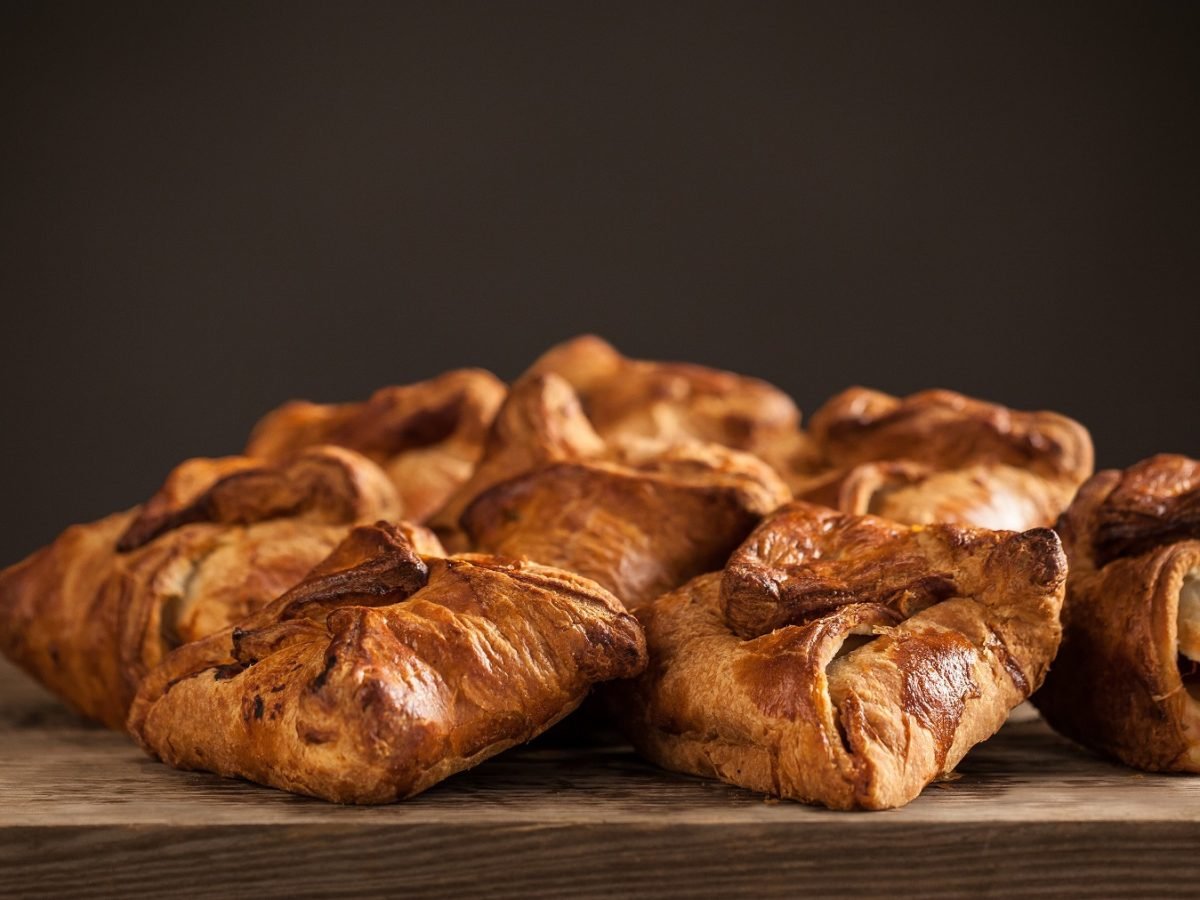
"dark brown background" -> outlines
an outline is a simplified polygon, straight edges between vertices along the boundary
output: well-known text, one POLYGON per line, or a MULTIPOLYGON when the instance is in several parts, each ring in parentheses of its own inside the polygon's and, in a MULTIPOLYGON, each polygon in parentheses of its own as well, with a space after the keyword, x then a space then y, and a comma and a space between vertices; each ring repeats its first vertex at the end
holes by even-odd
POLYGON ((235 452, 258 414, 293 395, 335 401, 472 363, 511 377, 549 343, 586 329, 605 334, 633 355, 690 359, 765 376, 793 392, 805 410, 854 381, 901 392, 942 384, 1021 407, 1062 409, 1092 426, 1103 464, 1125 464, 1159 449, 1200 453, 1200 126, 1200 4, 646 4, 360 4, 284 5, 7 3, 3 7, 0 265, 3 453, 0 565, 50 539, 62 526, 140 501, 183 456, 235 452))

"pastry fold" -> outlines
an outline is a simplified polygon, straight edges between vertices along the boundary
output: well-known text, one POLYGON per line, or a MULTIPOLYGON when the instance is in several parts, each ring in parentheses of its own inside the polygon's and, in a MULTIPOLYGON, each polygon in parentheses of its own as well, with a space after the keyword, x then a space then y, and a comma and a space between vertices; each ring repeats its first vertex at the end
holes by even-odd
POLYGON ((1090 478, 1058 525, 1072 566, 1063 615, 1065 641, 1046 682, 1032 700, 1052 727, 1083 745, 1137 767, 1153 771, 1200 772, 1200 462, 1177 455, 1156 455, 1123 471, 1105 470, 1090 478))
POLYGON ((642 676, 610 697, 639 752, 672 770, 719 779, 754 790, 839 809, 896 807, 913 800, 932 779, 951 770, 972 746, 998 731, 1010 711, 1041 683, 1060 640, 1059 617, 1067 566, 1058 537, 1047 528, 1017 533, 944 525, 906 526, 870 516, 852 516, 798 501, 769 516, 734 554, 723 571, 702 575, 637 612, 645 629, 651 664, 642 676))
POLYGON ((235 628, 178 649, 143 684, 129 718, 130 731, 146 750, 174 767, 207 770, 337 802, 382 803, 408 797, 515 744, 527 741, 579 706, 594 683, 636 675, 647 659, 638 622, 604 589, 569 572, 487 556, 423 557, 402 531, 381 523, 356 529, 309 578, 235 628))
POLYGON ((612 345, 593 335, 583 335, 551 348, 528 369, 527 376, 554 374, 566 380, 577 393, 596 432, 604 439, 647 438, 674 443, 694 441, 717 444, 759 454, 798 433, 799 413, 789 395, 762 380, 693 364, 636 360, 622 356, 612 345))
POLYGON ((1079 423, 1053 412, 1020 412, 944 390, 931 390, 900 398, 856 386, 833 398, 813 415, 803 439, 795 446, 784 443, 765 455, 784 473, 796 497, 828 505, 847 513, 879 515, 899 522, 926 524, 939 521, 1010 530, 1052 525, 1093 468, 1091 437, 1079 423))
POLYGON ((718 568, 765 514, 790 498, 787 489, 770 466, 756 457, 715 444, 671 444, 647 439, 603 440, 594 432, 571 387, 556 375, 529 376, 515 386, 499 415, 487 451, 476 473, 447 510, 463 509, 457 521, 466 545, 480 551, 515 557, 571 570, 598 582, 632 610, 699 573, 718 568))
POLYGON ((494 375, 479 369, 459 369, 413 385, 386 387, 376 391, 365 403, 321 404, 294 400, 265 415, 255 427, 245 451, 248 456, 283 462, 304 448, 321 444, 333 444, 355 450, 379 464, 392 480, 400 501, 403 519, 421 524, 440 508, 452 492, 469 477, 482 452, 488 430, 507 389, 494 375))
MULTIPOLYGON (((399 507, 393 487, 376 465, 349 450, 322 446, 303 452, 284 467, 242 457, 188 460, 173 470, 160 490, 143 506, 69 529, 47 547, 0 573, 0 650, 85 715, 116 729, 122 727, 138 682, 171 648, 217 631, 260 607, 300 580, 358 523, 396 516, 399 507)), ((437 541, 427 532, 421 539, 431 548, 437 541)))

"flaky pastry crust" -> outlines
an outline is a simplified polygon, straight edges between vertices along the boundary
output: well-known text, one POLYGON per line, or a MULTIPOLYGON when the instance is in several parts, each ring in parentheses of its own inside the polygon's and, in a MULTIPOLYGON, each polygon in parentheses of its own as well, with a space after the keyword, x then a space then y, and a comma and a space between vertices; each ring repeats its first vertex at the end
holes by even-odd
POLYGON ((1086 483, 1058 525, 1072 566, 1063 616, 1065 640, 1044 687, 1032 698, 1046 719, 1058 731, 1084 745, 1146 770, 1200 772, 1200 462, 1176 454, 1148 458, 1123 471, 1103 470, 1086 483))
POLYGON ((465 490, 459 520, 467 545, 482 552, 524 558, 577 572, 610 590, 631 610, 704 571, 716 569, 765 514, 790 498, 786 488, 769 465, 751 455, 714 444, 689 443, 673 445, 647 440, 604 441, 593 431, 569 385, 556 375, 529 376, 516 385, 498 416, 488 452, 465 490))
POLYGON ((734 554, 723 571, 701 576, 637 612, 646 632, 651 664, 641 677, 612 697, 636 747, 650 759, 670 769, 718 779, 763 792, 840 809, 896 807, 913 800, 931 780, 953 769, 969 748, 998 730, 1011 710, 1041 683, 1060 639, 1059 617, 1067 565, 1058 537, 1047 528, 1017 534, 947 525, 907 526, 869 516, 852 516, 798 501, 769 516, 734 554))
POLYGON ((468 479, 456 489, 429 523, 450 545, 463 544, 460 521, 464 511, 477 497, 496 485, 550 463, 603 458, 609 451, 608 446, 592 428, 572 387, 560 377, 551 374, 527 376, 516 382, 495 417, 478 464, 468 479))
MULTIPOLYGON (((0 573, 0 650, 84 714, 115 728, 122 727, 138 681, 175 646, 207 635, 238 620, 296 583, 346 535, 354 524, 396 515, 399 506, 390 483, 376 465, 355 453, 336 447, 315 447, 281 467, 242 457, 188 460, 176 468, 153 498, 142 506, 95 522, 68 528, 54 543, 0 573)), ((428 548, 437 546, 432 534, 420 538, 428 548)))
POLYGON ((765 381, 694 364, 637 360, 624 357, 611 345, 595 335, 583 335, 551 348, 531 366, 526 375, 556 374, 566 380, 577 393, 594 428, 603 439, 646 438, 674 443, 698 441, 759 453, 798 433, 799 413, 790 397, 765 381))
POLYGON ((769 451, 766 456, 786 476, 795 496, 855 514, 874 514, 902 522, 920 524, 944 522, 1013 530, 1052 525, 1093 467, 1091 437, 1079 423, 1053 412, 1020 412, 944 390, 924 391, 902 399, 856 386, 833 398, 813 415, 801 445, 769 451))
POLYGON ((404 520, 420 523, 426 521, 470 475, 481 454, 490 425, 507 391, 503 383, 483 369, 460 369, 417 384, 380 388, 365 403, 319 404, 295 400, 267 414, 255 427, 245 451, 248 456, 283 462, 303 448, 324 443, 347 447, 369 457, 386 471, 396 489, 404 520))
POLYGON ((636 620, 600 587, 569 572, 487 556, 422 557, 397 528, 381 523, 356 529, 310 577, 238 627, 176 650, 144 683, 130 714, 129 730, 147 751, 175 767, 207 770, 337 802, 382 803, 408 797, 515 744, 527 741, 577 707, 594 683, 635 675, 646 663, 644 640, 636 620))

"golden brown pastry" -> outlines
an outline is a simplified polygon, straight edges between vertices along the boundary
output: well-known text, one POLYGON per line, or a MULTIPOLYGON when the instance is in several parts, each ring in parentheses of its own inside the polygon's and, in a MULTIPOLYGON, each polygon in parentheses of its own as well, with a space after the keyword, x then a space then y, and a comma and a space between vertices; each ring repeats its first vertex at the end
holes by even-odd
POLYGON ((308 579, 234 629, 179 649, 144 682, 129 718, 130 730, 147 751, 175 767, 208 770, 338 802, 381 803, 408 797, 515 744, 527 741, 579 706, 593 683, 635 675, 646 662, 644 639, 635 619, 597 585, 565 571, 486 556, 425 557, 394 527, 382 523, 356 529, 308 579))
POLYGON ((798 501, 768 517, 733 555, 724 571, 701 576, 637 612, 645 628, 651 663, 645 673, 615 698, 635 746, 650 759, 670 769, 719 779, 754 790, 840 809, 896 807, 913 800, 930 781, 953 768, 970 747, 998 731, 1010 711, 1041 683, 1060 640, 1059 616, 1067 565, 1057 535, 1047 528, 1015 534, 949 525, 907 526, 874 517, 848 515, 798 501))
POLYGON ((599 583, 632 609, 699 573, 717 568, 765 514, 790 497, 772 468, 754 456, 714 444, 669 445, 649 440, 603 442, 592 430, 568 384, 556 375, 529 376, 516 385, 499 415, 487 452, 473 477, 447 508, 464 510, 458 520, 469 546, 480 551, 531 560, 576 572, 599 583))
POLYGON ((576 393, 566 381, 554 374, 527 376, 515 383, 495 417, 482 456, 471 476, 459 486, 429 523, 447 542, 449 546, 463 544, 460 526, 461 514, 475 498, 495 485, 553 462, 602 458, 609 452, 608 446, 595 432, 583 411, 576 393))
MULTIPOLYGON (((241 457, 190 460, 175 468, 157 494, 141 507, 68 529, 52 544, 0 573, 0 650, 84 714, 120 729, 139 681, 171 648, 226 627, 294 585, 358 523, 395 516, 399 508, 393 487, 376 465, 357 454, 338 447, 306 450, 284 468, 241 457)), ((425 546, 436 547, 435 539, 426 532, 425 546)))
POLYGON ((531 366, 526 375, 557 374, 575 389, 595 430, 604 439, 639 437, 678 443, 693 441, 718 444, 758 454, 798 434, 799 413, 790 397, 765 381, 692 364, 642 361, 626 358, 601 338, 587 334, 551 348, 531 366))
POLYGON ((392 480, 401 501, 401 516, 411 522, 423 522, 445 503, 446 498, 470 475, 480 455, 490 424, 507 391, 503 383, 485 370, 461 368, 413 385, 381 388, 366 402, 329 405, 295 400, 266 415, 256 426, 245 451, 248 456, 284 461, 301 449, 318 444, 332 444, 356 450, 379 464, 392 480))
POLYGON ((902 399, 862 388, 852 388, 835 397, 813 415, 803 440, 797 445, 782 444, 765 455, 786 475, 795 496, 855 514, 873 514, 908 523, 948 522, 1014 530, 1051 525, 1092 470, 1093 456, 1089 433, 1075 421, 1052 412, 1020 412, 944 390, 924 391, 902 399))
POLYGON ((1178 455, 1156 455, 1123 471, 1103 470, 1087 482, 1059 524, 1071 567, 1063 619, 1065 640, 1044 687, 1032 698, 1046 719, 1057 730, 1092 749, 1114 756, 1131 766, 1156 771, 1200 772, 1200 462, 1178 455))

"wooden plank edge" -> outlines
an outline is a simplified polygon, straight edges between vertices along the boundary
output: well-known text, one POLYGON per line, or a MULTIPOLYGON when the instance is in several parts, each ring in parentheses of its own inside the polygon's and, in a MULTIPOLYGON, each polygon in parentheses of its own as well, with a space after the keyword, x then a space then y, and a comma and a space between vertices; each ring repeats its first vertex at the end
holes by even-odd
POLYGON ((403 895, 456 898, 481 893, 500 898, 635 896, 869 896, 918 897, 1005 896, 1084 897, 1191 895, 1200 883, 1200 823, 1131 823, 1111 822, 1003 823, 965 827, 884 823, 871 831, 826 822, 820 827, 595 824, 583 826, 345 826, 15 827, 0 829, 0 896, 70 896, 84 897, 183 896, 196 898, 403 895))

